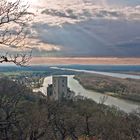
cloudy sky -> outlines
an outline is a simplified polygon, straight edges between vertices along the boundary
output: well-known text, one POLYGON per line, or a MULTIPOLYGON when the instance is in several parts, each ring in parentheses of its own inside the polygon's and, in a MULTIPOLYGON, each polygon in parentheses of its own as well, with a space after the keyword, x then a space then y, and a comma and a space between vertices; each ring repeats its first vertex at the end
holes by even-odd
MULTIPOLYGON (((29 2, 30 6, 30 10, 34 12, 36 16, 33 21, 30 28, 32 35, 31 39, 32 41, 31 46, 33 50, 33 54, 34 56, 65 57, 140 57, 140 0, 33 0, 29 2)), ((23 0, 25 3, 29 0, 23 0)))

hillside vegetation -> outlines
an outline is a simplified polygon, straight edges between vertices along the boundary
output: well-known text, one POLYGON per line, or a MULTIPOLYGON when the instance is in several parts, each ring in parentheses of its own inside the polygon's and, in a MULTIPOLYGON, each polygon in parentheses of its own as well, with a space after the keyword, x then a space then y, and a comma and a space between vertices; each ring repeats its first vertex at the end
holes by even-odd
POLYGON ((140 136, 140 111, 134 112, 130 114, 125 113, 120 111, 113 107, 108 107, 102 104, 98 104, 89 99, 73 101, 72 100, 60 102, 50 101, 40 93, 36 94, 32 93, 30 89, 25 86, 11 80, 7 79, 0 79, 0 140, 84 140, 82 139, 91 140, 93 139, 98 140, 139 140, 140 136))

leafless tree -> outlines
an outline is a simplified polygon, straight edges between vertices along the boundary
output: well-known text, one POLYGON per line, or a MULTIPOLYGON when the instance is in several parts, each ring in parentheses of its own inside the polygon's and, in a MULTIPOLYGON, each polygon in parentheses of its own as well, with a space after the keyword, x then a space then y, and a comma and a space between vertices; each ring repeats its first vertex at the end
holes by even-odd
POLYGON ((14 139, 15 135, 14 130, 17 130, 19 133, 20 134, 19 139, 22 140, 20 137, 22 136, 22 132, 20 128, 19 121, 20 123, 21 117, 22 115, 20 114, 21 112, 20 104, 19 104, 21 100, 26 93, 31 91, 27 90, 25 86, 23 86, 16 82, 14 82, 11 80, 5 78, 1 78, 3 79, 0 79, 0 138, 3 140, 7 140, 14 139))
MULTIPOLYGON (((28 30, 28 24, 33 16, 33 14, 29 12, 28 11, 28 4, 24 4, 20 1, 22 0, 17 0, 14 2, 9 2, 6 0, 1 0, 0 3, 0 49, 4 48, 6 50, 10 48, 11 49, 17 49, 15 50, 27 48, 27 39, 29 31, 28 30)), ((7 52, 4 54, 3 55, 0 51, 0 63, 8 62, 10 63, 14 63, 17 65, 23 65, 27 63, 31 57, 31 54, 15 53, 17 54, 11 54, 8 52, 7 52)), ((21 52, 21 50, 19 51, 21 52)))

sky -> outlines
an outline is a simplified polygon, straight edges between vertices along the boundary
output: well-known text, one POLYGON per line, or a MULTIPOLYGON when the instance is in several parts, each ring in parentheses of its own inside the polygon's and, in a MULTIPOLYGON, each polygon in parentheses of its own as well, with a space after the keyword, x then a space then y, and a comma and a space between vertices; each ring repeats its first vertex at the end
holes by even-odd
MULTIPOLYGON (((34 0, 30 1, 26 0, 23 0, 23 3, 29 3, 30 5, 29 11, 35 12, 35 16, 30 26, 29 32, 31 33, 30 42, 30 46, 33 50, 33 55, 39 57, 128 57, 140 57, 140 0, 34 0)), ((3 47, 0 51, 6 51, 3 47)), ((16 50, 11 49, 12 52, 16 50)))

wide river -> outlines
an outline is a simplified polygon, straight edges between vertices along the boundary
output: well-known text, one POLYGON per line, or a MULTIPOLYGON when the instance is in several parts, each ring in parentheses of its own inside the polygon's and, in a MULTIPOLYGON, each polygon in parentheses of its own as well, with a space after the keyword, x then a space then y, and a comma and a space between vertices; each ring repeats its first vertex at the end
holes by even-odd
POLYGON ((127 78, 136 79, 140 79, 140 75, 125 74, 121 73, 106 72, 97 71, 89 70, 74 69, 64 68, 54 67, 50 67, 50 68, 58 70, 56 69, 60 70, 67 71, 71 71, 80 72, 94 74, 98 74, 102 75, 109 76, 117 78, 127 78))
MULTIPOLYGON (((86 89, 81 86, 78 81, 73 78, 75 76, 71 75, 67 75, 68 79, 68 85, 71 90, 75 92, 76 95, 80 95, 79 94, 83 96, 91 99, 98 103, 100 102, 101 98, 102 98, 105 96, 101 93, 99 93, 89 90, 86 89)), ((134 102, 121 99, 109 96, 108 97, 105 103, 105 104, 111 106, 115 106, 128 113, 138 108, 139 106, 140 108, 140 103, 138 103, 134 102)), ((49 76, 44 79, 43 87, 42 87, 38 90, 45 94, 47 94, 47 88, 48 84, 51 84, 52 82, 52 76, 49 76)))

